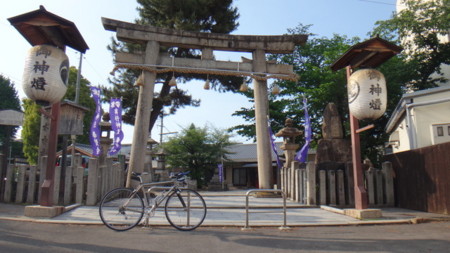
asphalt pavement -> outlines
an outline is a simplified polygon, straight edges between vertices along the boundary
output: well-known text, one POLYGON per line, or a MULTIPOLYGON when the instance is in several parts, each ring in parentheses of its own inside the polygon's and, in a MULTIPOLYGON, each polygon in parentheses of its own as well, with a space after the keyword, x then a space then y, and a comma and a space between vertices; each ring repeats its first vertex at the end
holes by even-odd
MULTIPOLYGON (((258 198, 250 195, 249 202, 248 227, 278 227, 282 228, 302 226, 334 226, 357 225, 418 223, 428 221, 450 221, 450 215, 446 215, 423 212, 399 208, 381 208, 382 218, 366 219, 357 219, 343 214, 342 209, 326 206, 317 206, 313 207, 304 205, 288 200, 286 203, 286 224, 284 224, 283 202, 282 198, 258 198)), ((221 227, 246 227, 246 219, 247 219, 245 191, 227 191, 225 192, 199 192, 204 198, 208 208, 206 218, 202 226, 221 227)), ((62 214, 52 218, 30 217, 24 216, 24 210, 26 205, 7 203, 0 203, 0 220, 14 220, 47 223, 58 223, 92 225, 97 225, 102 224, 99 215, 98 206, 92 206, 74 205, 65 207, 66 211, 62 214)), ((163 211, 158 210, 155 214, 149 221, 149 226, 169 226, 163 211)))

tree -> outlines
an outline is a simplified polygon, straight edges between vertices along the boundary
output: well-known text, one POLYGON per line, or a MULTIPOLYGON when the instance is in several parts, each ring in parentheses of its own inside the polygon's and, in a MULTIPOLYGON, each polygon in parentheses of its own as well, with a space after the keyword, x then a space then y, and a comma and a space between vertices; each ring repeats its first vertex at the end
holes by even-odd
MULTIPOLYGON (((229 33, 236 29, 238 25, 236 21, 239 16, 236 8, 231 7, 232 0, 138 0, 139 5, 138 9, 140 17, 135 23, 180 30, 191 31, 221 33, 229 33)), ((172 77, 172 73, 167 74, 158 74, 156 82, 163 83, 159 92, 155 92, 150 119, 149 132, 152 129, 159 115, 163 112, 165 107, 169 107, 169 113, 173 114, 180 108, 187 106, 199 106, 200 100, 193 99, 187 92, 178 88, 171 89, 169 82, 172 77)), ((110 83, 114 86, 111 88, 103 87, 103 93, 106 99, 113 97, 122 97, 124 114, 123 117, 124 122, 133 125, 135 121, 138 91, 134 86, 140 72, 135 70, 119 70, 117 75, 110 79, 110 83)), ((235 91, 239 88, 241 77, 225 77, 210 75, 208 76, 213 88, 222 92, 229 91, 235 91)), ((145 50, 142 45, 113 41, 109 47, 113 55, 117 52, 141 52, 145 50)), ((200 54, 198 50, 179 48, 162 48, 162 50, 175 57, 200 58, 200 54)), ((182 73, 174 73, 178 81, 187 82, 194 79, 206 80, 206 75, 182 73)))
POLYGON ((412 78, 409 84, 411 90, 420 90, 436 86, 447 81, 442 75, 441 68, 443 64, 450 65, 450 44, 447 40, 439 38, 449 35, 450 27, 449 16, 450 18, 450 0, 431 0, 427 1, 411 0, 404 0, 405 8, 398 13, 393 15, 391 19, 376 22, 376 26, 372 33, 380 36, 399 44, 401 43, 405 49, 403 53, 407 56, 405 62, 409 64, 410 69, 409 72, 412 78))
POLYGON ((32 165, 36 165, 38 160, 39 146, 40 121, 41 117, 40 110, 41 107, 32 100, 30 99, 23 99, 24 115, 24 123, 22 129, 23 149, 24 155, 27 159, 28 163, 32 165))
MULTIPOLYGON (((299 81, 277 81, 273 83, 281 87, 280 95, 269 95, 269 104, 270 124, 275 132, 282 128, 286 118, 292 118, 296 126, 301 127, 304 123, 303 98, 306 97, 308 101, 308 110, 311 121, 314 140, 312 146, 316 146, 316 141, 321 138, 321 130, 323 110, 328 103, 333 102, 337 106, 344 128, 344 137, 349 138, 348 102, 347 97, 345 69, 333 73, 330 66, 352 46, 361 40, 355 37, 350 39, 345 36, 336 34, 331 38, 317 37, 309 32, 310 26, 301 25, 288 31, 292 34, 310 34, 309 39, 305 45, 297 47, 291 55, 270 55, 268 59, 275 60, 280 63, 293 65, 294 70, 299 77, 299 81)), ((411 78, 407 70, 409 66, 404 64, 402 57, 395 57, 382 65, 380 70, 387 78, 389 102, 387 112, 384 116, 374 122, 375 128, 361 134, 361 144, 363 155, 368 157, 375 163, 380 160, 380 145, 383 145, 387 138, 384 129, 390 113, 395 107, 405 89, 405 84, 411 78)), ((251 138, 255 136, 254 125, 241 125, 232 128, 242 135, 251 138)), ((246 120, 251 122, 254 117, 254 108, 246 108, 237 112, 233 115, 243 116, 246 120)), ((361 127, 370 123, 361 121, 361 127)), ((246 93, 252 100, 252 93, 246 93)))
POLYGON ((167 163, 173 168, 180 168, 186 171, 190 171, 190 176, 196 180, 199 187, 206 185, 213 175, 215 169, 222 158, 226 160, 226 155, 230 153, 225 149, 232 144, 230 141, 230 135, 223 130, 213 129, 211 132, 207 127, 199 128, 192 124, 187 128, 186 128, 178 135, 169 139, 169 141, 163 144, 163 148, 167 155, 167 163))
MULTIPOLYGON (((21 110, 20 105, 20 101, 18 97, 17 92, 14 87, 14 83, 9 79, 0 74, 0 110, 8 110, 8 109, 20 111, 21 110)), ((6 159, 8 158, 10 142, 14 138, 17 131, 18 127, 14 126, 10 126, 0 125, 0 142, 2 146, 2 153, 5 154, 3 164, 6 164, 6 159)))

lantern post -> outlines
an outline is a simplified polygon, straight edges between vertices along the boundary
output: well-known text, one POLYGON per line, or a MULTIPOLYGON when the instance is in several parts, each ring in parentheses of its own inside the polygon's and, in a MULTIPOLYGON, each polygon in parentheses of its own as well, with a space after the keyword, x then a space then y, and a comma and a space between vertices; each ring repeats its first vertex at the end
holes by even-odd
MULTIPOLYGON (((400 52, 402 48, 395 45, 378 37, 376 37, 360 43, 353 46, 333 64, 332 63, 331 70, 336 71, 346 67, 347 87, 349 94, 349 107, 351 102, 350 97, 352 92, 349 83, 351 79, 352 71, 357 68, 373 68, 377 67, 392 57, 400 52)), ((355 213, 348 213, 359 218, 370 218, 382 216, 380 210, 375 210, 375 212, 364 212, 368 207, 368 201, 367 192, 364 186, 361 155, 360 139, 359 134, 364 131, 372 128, 373 124, 359 129, 359 122, 357 117, 355 117, 354 113, 350 112, 350 123, 352 150, 352 158, 354 182, 355 208, 355 213)), ((356 98, 359 94, 360 88, 358 84, 356 95, 356 98)))
MULTIPOLYGON (((47 163, 45 171, 41 168, 41 175, 45 173, 45 181, 41 184, 40 205, 44 207, 53 207, 53 188, 55 171, 56 151, 60 110, 60 102, 67 89, 67 83, 69 72, 69 63, 67 57, 64 52, 67 45, 68 46, 84 54, 88 47, 74 23, 61 17, 49 12, 41 5, 39 9, 31 12, 8 18, 8 20, 22 35, 33 47, 30 51, 30 55, 27 59, 24 73, 23 84, 25 94, 31 99, 43 105, 51 105, 51 114, 41 111, 50 118, 50 122, 47 147, 47 163)), ((33 212, 38 216, 54 216, 58 214, 58 209, 39 209, 33 212)), ((33 216, 32 212, 28 212, 29 216, 33 216)), ((41 135, 45 134, 41 129, 41 135)), ((25 212, 27 215, 27 208, 25 212)))

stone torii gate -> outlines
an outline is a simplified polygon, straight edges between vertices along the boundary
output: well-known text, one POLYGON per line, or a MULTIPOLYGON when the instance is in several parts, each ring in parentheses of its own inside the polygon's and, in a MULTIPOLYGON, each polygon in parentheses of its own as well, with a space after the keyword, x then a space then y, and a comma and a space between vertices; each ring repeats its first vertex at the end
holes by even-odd
MULTIPOLYGON (((191 32, 140 25, 106 18, 102 18, 104 29, 116 32, 117 40, 145 45, 145 51, 141 54, 117 53, 115 59, 116 68, 141 69, 143 79, 140 86, 130 159, 129 171, 142 172, 144 167, 145 150, 149 129, 150 114, 152 107, 155 80, 157 74, 171 72, 242 76, 249 76, 253 78, 254 89, 257 147, 257 152, 259 187, 263 189, 273 188, 272 173, 271 148, 269 139, 267 118, 268 112, 268 92, 267 79, 272 78, 291 80, 297 80, 291 65, 274 64, 266 62, 265 53, 284 54, 292 53, 296 45, 301 45, 305 43, 308 35, 258 36, 219 34, 211 33, 191 32), (196 49, 202 50, 202 59, 173 58, 166 55, 168 53, 160 53, 160 46, 196 49), (252 53, 254 60, 242 62, 218 61, 214 60, 213 50, 225 51, 248 52, 252 53)), ((127 186, 130 186, 130 179, 128 175, 127 186)))

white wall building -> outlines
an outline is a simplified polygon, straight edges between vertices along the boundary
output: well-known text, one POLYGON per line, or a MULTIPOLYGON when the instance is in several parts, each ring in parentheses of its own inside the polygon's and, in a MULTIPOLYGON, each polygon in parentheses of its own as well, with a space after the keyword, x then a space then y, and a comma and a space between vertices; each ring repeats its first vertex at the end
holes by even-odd
POLYGON ((390 134, 389 142, 386 145, 391 152, 395 153, 413 149, 420 148, 450 141, 450 86, 447 85, 439 87, 406 94, 402 97, 386 126, 386 132, 390 134))

